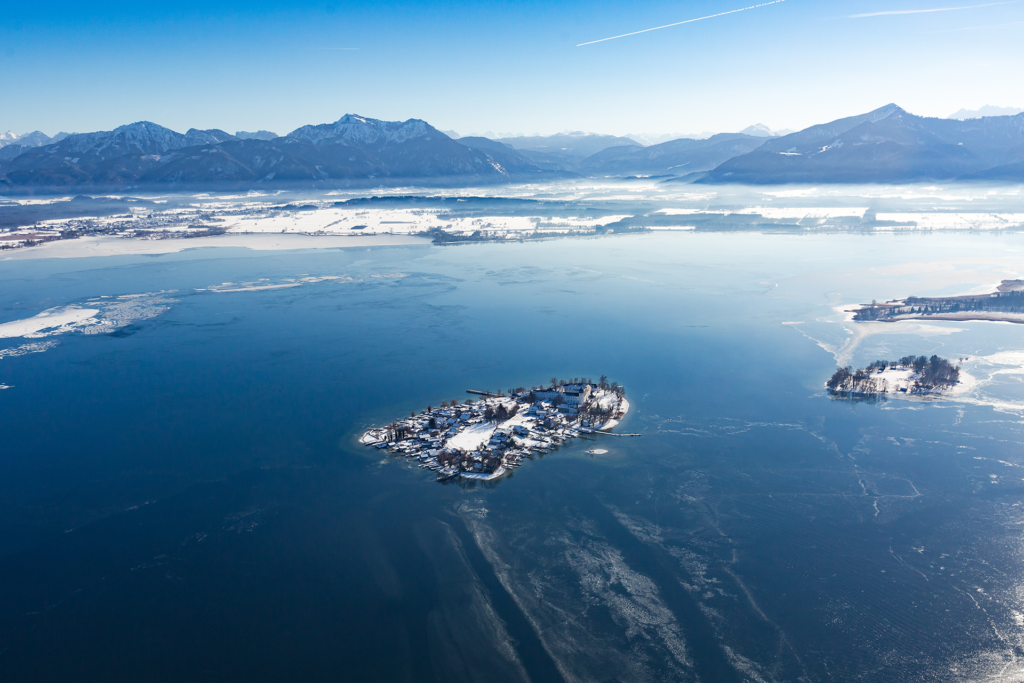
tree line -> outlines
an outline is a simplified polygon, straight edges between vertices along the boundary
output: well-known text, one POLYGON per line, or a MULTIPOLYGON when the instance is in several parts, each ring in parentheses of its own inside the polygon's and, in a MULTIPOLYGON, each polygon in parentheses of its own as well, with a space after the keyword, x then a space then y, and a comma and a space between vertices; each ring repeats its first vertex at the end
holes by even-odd
POLYGON ((827 382, 826 386, 830 393, 862 395, 885 393, 888 383, 877 375, 887 369, 907 369, 912 371, 916 377, 909 389, 910 393, 949 388, 959 383, 960 368, 950 361, 935 355, 930 357, 907 355, 896 361, 876 360, 862 369, 855 370, 849 366, 839 368, 827 382))
POLYGON ((928 315, 932 314, 989 311, 1017 313, 1024 313, 1024 291, 1008 291, 982 295, 944 298, 909 297, 900 303, 879 304, 873 300, 870 306, 865 306, 854 313, 854 320, 859 321, 882 320, 889 319, 902 315, 928 315))

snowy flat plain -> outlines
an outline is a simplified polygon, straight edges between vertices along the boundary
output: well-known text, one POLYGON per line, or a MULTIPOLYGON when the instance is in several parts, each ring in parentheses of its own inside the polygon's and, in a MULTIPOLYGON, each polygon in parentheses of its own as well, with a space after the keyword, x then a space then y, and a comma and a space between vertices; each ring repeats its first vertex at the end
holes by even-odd
POLYGON ((907 231, 1015 231, 1024 228, 1020 186, 915 185, 911 186, 741 187, 695 188, 689 185, 648 180, 580 180, 549 183, 450 189, 412 187, 332 192, 288 191, 214 194, 175 194, 106 197, 123 203, 123 213, 98 217, 52 218, 55 206, 63 207, 71 198, 0 200, 0 218, 6 206, 33 207, 35 218, 0 232, 0 244, 11 247, 2 258, 91 256, 169 253, 197 247, 219 246, 269 250, 410 244, 444 235, 444 241, 549 239, 555 237, 585 237, 636 231, 797 231, 893 233, 907 231), (65 237, 84 236, 26 247, 27 242, 65 237))

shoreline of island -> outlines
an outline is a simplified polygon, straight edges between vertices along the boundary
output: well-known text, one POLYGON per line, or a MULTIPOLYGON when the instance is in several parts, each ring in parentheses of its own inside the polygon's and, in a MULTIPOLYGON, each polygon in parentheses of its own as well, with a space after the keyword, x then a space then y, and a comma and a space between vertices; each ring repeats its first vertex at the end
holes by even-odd
POLYGON ((501 478, 535 455, 544 455, 578 436, 586 434, 610 434, 630 410, 623 387, 602 377, 598 382, 578 378, 566 381, 553 380, 550 386, 522 387, 505 392, 466 391, 484 397, 478 400, 442 402, 440 407, 427 406, 425 411, 394 422, 385 427, 367 430, 359 440, 361 444, 419 461, 419 467, 437 472, 439 482, 454 480, 491 481, 501 478))
POLYGON ((852 308, 842 307, 848 322, 877 322, 886 323, 910 321, 997 322, 1017 324, 1024 324, 1024 280, 1002 280, 996 287, 995 291, 944 297, 909 297, 881 302, 873 301, 869 304, 859 304, 852 308))
MULTIPOLYGON (((934 355, 930 358, 923 356, 906 356, 896 361, 878 360, 861 369, 854 369, 850 367, 840 367, 825 384, 825 389, 833 398, 846 399, 874 399, 891 397, 904 398, 931 398, 954 397, 967 393, 978 385, 976 379, 946 359, 934 355)), ((960 363, 970 359, 960 358, 960 363)))

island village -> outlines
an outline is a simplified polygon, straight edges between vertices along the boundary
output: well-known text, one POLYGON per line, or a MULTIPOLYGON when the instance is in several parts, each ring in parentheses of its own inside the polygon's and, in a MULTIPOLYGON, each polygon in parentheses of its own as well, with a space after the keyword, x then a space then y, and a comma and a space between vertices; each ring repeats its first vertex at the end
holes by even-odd
POLYGON ((439 407, 428 406, 424 412, 366 432, 360 443, 418 460, 421 467, 438 472, 438 482, 459 479, 496 480, 522 464, 523 459, 537 453, 542 454, 576 436, 588 433, 608 433, 625 415, 629 407, 623 387, 602 377, 595 383, 588 379, 552 380, 549 386, 510 389, 507 394, 470 390, 466 392, 484 397, 478 400, 443 401, 439 407))

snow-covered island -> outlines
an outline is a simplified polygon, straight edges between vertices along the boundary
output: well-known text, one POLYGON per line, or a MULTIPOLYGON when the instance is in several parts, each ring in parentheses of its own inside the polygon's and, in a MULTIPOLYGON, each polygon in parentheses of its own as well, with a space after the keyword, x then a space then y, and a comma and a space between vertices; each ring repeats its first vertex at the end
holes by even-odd
POLYGON ((934 355, 930 358, 923 356, 906 356, 896 361, 875 361, 865 368, 855 370, 850 367, 839 368, 826 383, 826 388, 831 395, 839 397, 876 397, 888 394, 934 395, 948 392, 960 385, 960 368, 947 360, 934 355))
POLYGON ((438 472, 438 481, 460 479, 497 480, 534 453, 545 453, 579 434, 609 432, 630 409, 623 387, 603 377, 596 383, 586 379, 561 380, 553 379, 549 386, 511 389, 508 394, 467 390, 485 398, 475 401, 443 401, 440 407, 429 406, 420 414, 414 413, 383 428, 369 429, 359 441, 365 445, 387 450, 397 455, 418 459, 421 467, 438 472))

